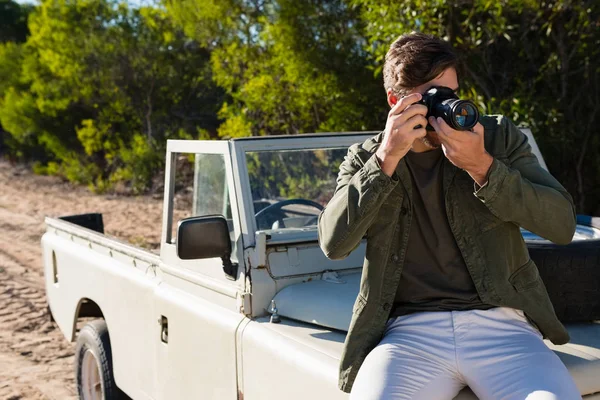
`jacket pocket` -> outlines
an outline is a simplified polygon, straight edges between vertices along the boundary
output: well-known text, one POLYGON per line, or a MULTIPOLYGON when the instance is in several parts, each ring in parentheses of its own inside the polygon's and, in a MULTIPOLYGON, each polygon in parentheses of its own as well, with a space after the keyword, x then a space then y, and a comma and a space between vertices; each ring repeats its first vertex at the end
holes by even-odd
POLYGON ((508 280, 513 286, 517 292, 519 292, 534 288, 538 286, 540 281, 540 276, 537 267, 531 258, 527 263, 520 267, 515 271, 511 274, 508 280))
POLYGON ((357 316, 361 314, 366 304, 366 299, 359 293, 353 307, 352 312, 353 314, 357 315, 357 316))

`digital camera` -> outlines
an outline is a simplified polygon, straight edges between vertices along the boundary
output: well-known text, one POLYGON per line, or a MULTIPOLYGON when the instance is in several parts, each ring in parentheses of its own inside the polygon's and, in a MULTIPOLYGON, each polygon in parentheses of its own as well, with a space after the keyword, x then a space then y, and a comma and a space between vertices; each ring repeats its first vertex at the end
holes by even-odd
MULTIPOLYGON (((422 104, 428 107, 427 119, 431 116, 443 118, 446 123, 455 130, 470 130, 475 126, 479 119, 479 112, 476 106, 472 101, 459 99, 452 89, 442 86, 437 86, 431 88, 424 93, 421 100, 416 104, 422 104)), ((434 128, 428 123, 426 130, 434 131, 434 128)))

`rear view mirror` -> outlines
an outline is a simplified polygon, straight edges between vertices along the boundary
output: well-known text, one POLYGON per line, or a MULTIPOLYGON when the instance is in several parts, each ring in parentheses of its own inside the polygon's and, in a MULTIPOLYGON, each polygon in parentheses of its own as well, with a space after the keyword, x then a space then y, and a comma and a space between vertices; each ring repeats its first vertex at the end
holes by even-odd
POLYGON ((228 228, 226 221, 222 216, 217 216, 213 215, 209 216, 194 217, 183 219, 178 222, 178 227, 176 243, 177 245, 177 254, 179 258, 184 260, 209 258, 229 256, 231 252, 231 246, 228 228))
POLYGON ((231 264, 231 242, 227 222, 223 216, 219 215, 211 215, 207 216, 192 217, 183 219, 178 222, 176 245, 177 256, 183 260, 189 260, 219 257, 223 259, 223 268, 228 278, 232 279, 236 278, 237 264, 231 264))

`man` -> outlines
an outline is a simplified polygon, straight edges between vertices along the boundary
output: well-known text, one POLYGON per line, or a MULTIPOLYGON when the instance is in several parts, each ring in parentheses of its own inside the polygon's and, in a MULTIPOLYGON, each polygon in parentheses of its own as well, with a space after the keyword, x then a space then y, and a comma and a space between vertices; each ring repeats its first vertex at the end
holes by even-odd
POLYGON ((426 119, 427 107, 418 103, 425 91, 436 85, 458 90, 457 58, 447 43, 435 37, 414 32, 397 38, 388 51, 384 66, 384 83, 390 110, 384 131, 363 143, 351 146, 340 168, 335 194, 319 218, 319 242, 326 255, 334 260, 348 256, 366 234, 367 244, 360 287, 340 364, 339 387, 354 399, 451 399, 467 384, 480 399, 577 399, 581 397, 564 364, 543 342, 544 337, 556 344, 568 343, 569 335, 557 317, 535 264, 530 259, 519 226, 559 244, 569 244, 576 228, 576 216, 572 198, 560 184, 540 166, 525 137, 511 121, 501 116, 482 116, 472 131, 455 131, 441 119, 426 119), (428 122, 436 131, 427 131, 428 122))

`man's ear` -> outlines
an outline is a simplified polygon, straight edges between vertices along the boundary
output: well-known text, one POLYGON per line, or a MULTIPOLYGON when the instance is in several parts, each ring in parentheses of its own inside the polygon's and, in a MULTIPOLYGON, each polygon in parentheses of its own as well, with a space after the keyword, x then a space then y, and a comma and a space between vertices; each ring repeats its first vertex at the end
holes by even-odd
POLYGON ((391 89, 388 89, 387 92, 388 105, 389 103, 390 107, 392 107, 398 102, 398 98, 393 94, 392 93, 391 89))

